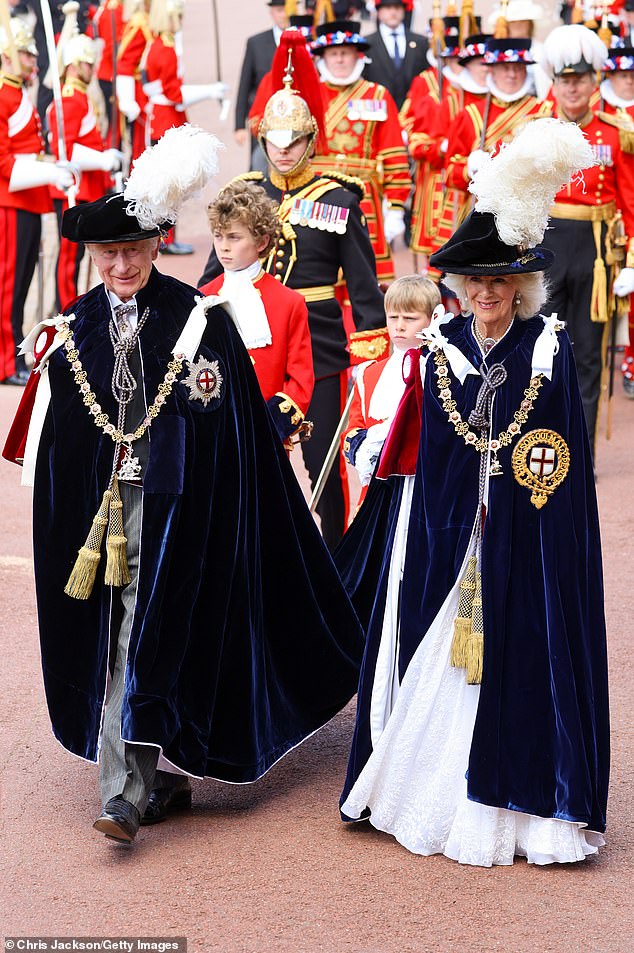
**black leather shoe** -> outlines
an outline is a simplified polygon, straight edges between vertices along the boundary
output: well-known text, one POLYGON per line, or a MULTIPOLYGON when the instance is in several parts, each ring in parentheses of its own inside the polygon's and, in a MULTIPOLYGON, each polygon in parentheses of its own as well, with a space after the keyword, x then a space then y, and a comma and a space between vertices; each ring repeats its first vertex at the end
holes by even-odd
POLYGON ((30 373, 25 369, 18 370, 12 375, 4 379, 3 383, 8 385, 19 386, 25 386, 29 379, 30 373))
POLYGON ((140 814, 137 808, 122 797, 118 796, 108 801, 101 814, 92 825, 94 829, 106 835, 107 838, 129 845, 134 839, 140 826, 140 814))
POLYGON ((191 808, 192 798, 191 786, 188 784, 175 787, 162 787, 156 788, 151 791, 146 809, 140 823, 144 825, 156 824, 165 820, 169 813, 191 808))
POLYGON ((170 243, 161 244, 159 249, 162 254, 171 255, 189 255, 193 254, 194 250, 192 245, 175 241, 170 243))
POLYGON ((629 399, 634 399, 634 379, 623 377, 623 387, 625 395, 629 399))

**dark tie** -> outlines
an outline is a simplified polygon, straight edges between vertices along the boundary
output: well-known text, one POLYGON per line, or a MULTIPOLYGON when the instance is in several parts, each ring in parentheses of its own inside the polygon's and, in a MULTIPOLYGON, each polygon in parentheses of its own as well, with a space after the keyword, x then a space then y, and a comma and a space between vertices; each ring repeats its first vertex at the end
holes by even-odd
POLYGON ((395 30, 391 35, 393 39, 394 47, 394 53, 392 57, 395 69, 400 69, 402 62, 402 58, 400 53, 399 40, 399 35, 395 30))

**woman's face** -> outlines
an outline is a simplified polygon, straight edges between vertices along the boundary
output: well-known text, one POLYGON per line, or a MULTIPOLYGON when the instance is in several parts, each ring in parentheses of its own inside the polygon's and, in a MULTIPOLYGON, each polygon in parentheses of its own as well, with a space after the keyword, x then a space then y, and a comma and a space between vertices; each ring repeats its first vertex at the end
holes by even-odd
POLYGON ((514 310, 513 301, 518 289, 517 281, 513 276, 503 275, 499 276, 467 276, 465 289, 470 309, 482 326, 508 325, 512 319, 514 310))

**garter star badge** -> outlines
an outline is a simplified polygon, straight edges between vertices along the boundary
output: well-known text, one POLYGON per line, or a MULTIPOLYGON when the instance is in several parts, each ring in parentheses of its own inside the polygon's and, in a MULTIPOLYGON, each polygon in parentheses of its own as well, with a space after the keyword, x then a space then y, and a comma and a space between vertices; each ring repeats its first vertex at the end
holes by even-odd
POLYGON ((223 380, 218 361, 207 359, 203 355, 195 362, 185 362, 189 372, 187 377, 182 382, 187 386, 190 395, 188 400, 200 400, 205 406, 213 399, 220 398, 222 391, 223 380))
POLYGON ((532 490, 531 503, 538 509, 542 508, 556 489, 565 479, 568 473, 570 462, 570 454, 568 446, 561 436, 551 429, 532 430, 519 440, 512 454, 512 465, 515 478, 519 484, 532 490))

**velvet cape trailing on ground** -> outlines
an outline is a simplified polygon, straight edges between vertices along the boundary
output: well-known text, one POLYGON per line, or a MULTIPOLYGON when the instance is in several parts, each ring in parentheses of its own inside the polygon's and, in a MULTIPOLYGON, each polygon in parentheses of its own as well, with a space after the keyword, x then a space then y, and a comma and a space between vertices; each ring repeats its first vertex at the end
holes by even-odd
MULTIPOLYGON (((190 398, 182 376, 151 428, 149 459, 144 480, 139 588, 130 641, 121 734, 128 741, 160 745, 167 760, 190 774, 235 782, 254 781, 291 748, 330 719, 355 693, 363 645, 360 627, 306 504, 260 393, 251 361, 227 312, 213 308, 198 353, 218 362, 223 381, 222 394, 206 405, 190 398)), ((96 761, 110 638, 117 635, 117 599, 103 583, 103 558, 93 593, 85 603, 71 599, 62 590, 109 480, 114 444, 97 429, 82 401, 62 349, 50 359, 51 402, 39 446, 34 495, 34 543, 37 597, 45 688, 54 734, 67 749, 84 758, 96 761)), ((154 270, 137 299, 140 315, 148 304, 151 312, 140 336, 146 403, 151 404, 164 377, 172 349, 193 306, 195 290, 154 270)), ((75 303, 73 332, 89 382, 104 410, 116 424, 116 406, 111 393, 113 353, 108 333, 109 304, 102 284, 75 303)))
MULTIPOLYGON (((591 456, 568 335, 561 333, 551 381, 545 379, 523 433, 540 428, 552 429, 565 439, 572 455, 568 476, 540 511, 530 503, 531 491, 516 482, 510 465, 514 444, 498 453, 504 475, 491 479, 482 555, 484 630, 484 671, 468 769, 468 797, 481 803, 541 816, 586 823, 592 830, 604 831, 609 771, 609 727, 603 587, 598 516, 591 456)), ((439 399, 432 355, 426 366, 420 448, 411 512, 401 596, 399 664, 400 678, 457 578, 472 533, 478 498, 479 453, 457 436, 439 399)), ((362 576, 367 566, 379 584, 369 626, 352 750, 342 804, 371 752, 368 709, 385 601, 384 570, 389 564, 394 526, 394 499, 388 491, 369 494, 350 531, 374 548, 369 562, 361 547, 338 550, 337 565, 350 590, 367 612, 362 576), (385 536, 384 564, 378 565, 373 525, 385 536)), ((488 357, 487 364, 503 363, 509 375, 494 400, 493 434, 507 429, 530 381, 533 346, 544 324, 537 318, 516 323, 488 357)), ((478 366, 481 360, 469 319, 458 318, 443 327, 443 334, 478 366)), ((463 386, 450 372, 452 394, 463 420, 467 420, 480 386, 480 377, 468 376, 463 386)))

